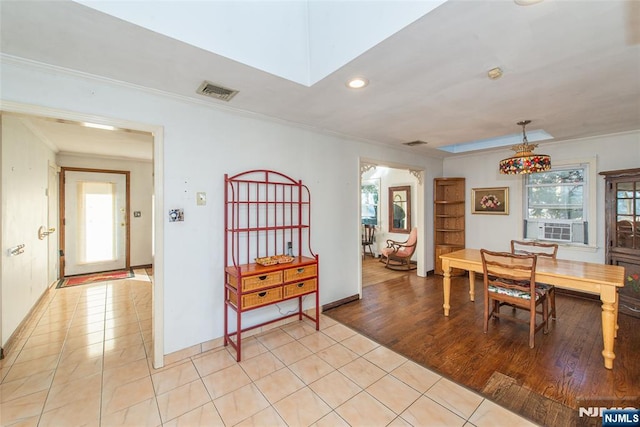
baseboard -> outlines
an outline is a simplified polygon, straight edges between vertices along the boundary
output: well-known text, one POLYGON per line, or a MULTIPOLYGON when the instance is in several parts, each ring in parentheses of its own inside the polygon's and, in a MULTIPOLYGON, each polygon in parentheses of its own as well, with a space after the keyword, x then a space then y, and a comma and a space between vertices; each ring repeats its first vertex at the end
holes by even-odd
POLYGON ((130 266, 130 268, 135 269, 139 269, 152 268, 153 266, 153 264, 148 264, 144 265, 130 266))
POLYGON ((359 294, 355 294, 355 295, 350 296, 333 302, 322 306, 322 312, 324 312, 331 309, 359 299, 360 298, 359 294))

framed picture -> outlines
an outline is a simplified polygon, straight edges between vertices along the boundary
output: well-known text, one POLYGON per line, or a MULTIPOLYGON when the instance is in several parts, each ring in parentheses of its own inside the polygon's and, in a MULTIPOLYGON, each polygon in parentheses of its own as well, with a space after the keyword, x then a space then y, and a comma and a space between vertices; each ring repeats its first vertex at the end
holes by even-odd
POLYGON ((492 188, 472 188, 472 214, 489 214, 508 215, 509 212, 508 187, 496 187, 492 188))

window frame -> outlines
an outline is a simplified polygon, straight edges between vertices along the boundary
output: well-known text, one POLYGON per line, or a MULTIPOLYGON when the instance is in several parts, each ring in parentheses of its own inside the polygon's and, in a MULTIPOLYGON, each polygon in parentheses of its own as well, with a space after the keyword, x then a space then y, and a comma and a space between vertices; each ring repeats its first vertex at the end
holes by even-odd
POLYGON ((530 219, 528 214, 529 202, 529 192, 528 175, 524 176, 522 182, 523 193, 522 203, 523 227, 521 235, 527 240, 558 243, 559 245, 577 248, 596 248, 597 242, 596 225, 598 220, 597 203, 596 158, 590 158, 586 159, 577 159, 561 161, 554 161, 550 172, 556 172, 564 170, 579 169, 584 169, 583 196, 583 220, 547 220, 534 218, 530 219), (527 222, 535 222, 582 223, 586 222, 587 243, 581 242, 573 242, 551 239, 547 239, 536 236, 525 237, 527 233, 527 222))

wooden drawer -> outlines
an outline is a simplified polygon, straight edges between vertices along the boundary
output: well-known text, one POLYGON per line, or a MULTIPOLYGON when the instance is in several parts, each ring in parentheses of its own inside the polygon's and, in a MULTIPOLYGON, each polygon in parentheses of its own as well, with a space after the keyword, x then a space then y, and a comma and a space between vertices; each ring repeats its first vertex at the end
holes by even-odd
POLYGON ((298 283, 290 284, 284 286, 284 298, 288 298, 294 296, 303 294, 317 290, 317 282, 315 278, 298 283))
MULTIPOLYGON (((246 309, 276 302, 283 299, 283 292, 282 287, 278 287, 258 292, 253 292, 242 295, 242 300, 241 309, 246 309)), ((228 296, 231 303, 237 307, 238 307, 238 295, 232 290, 228 290, 228 296)))
MULTIPOLYGON (((247 276, 242 278, 242 291, 246 292, 263 288, 281 284, 283 276, 282 271, 276 271, 274 272, 266 273, 262 275, 247 276)), ((229 284, 237 289, 237 277, 228 274, 228 280, 229 284)))
POLYGON ((316 263, 311 265, 308 265, 296 268, 288 269, 284 271, 284 282, 287 282, 299 280, 311 277, 315 277, 317 274, 317 267, 316 263))

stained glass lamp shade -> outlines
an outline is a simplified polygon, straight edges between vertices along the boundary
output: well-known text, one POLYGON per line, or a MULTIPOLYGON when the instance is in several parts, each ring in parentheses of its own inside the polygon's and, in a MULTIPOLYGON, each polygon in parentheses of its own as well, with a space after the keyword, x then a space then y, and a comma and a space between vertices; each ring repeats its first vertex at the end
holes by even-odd
POLYGON ((510 148, 516 152, 514 156, 501 160, 499 166, 500 174, 521 174, 534 173, 546 171, 551 169, 551 161, 550 156, 543 154, 534 154, 533 151, 539 144, 529 144, 527 140, 525 129, 526 125, 531 123, 530 119, 516 123, 523 127, 523 143, 515 145, 510 148))

